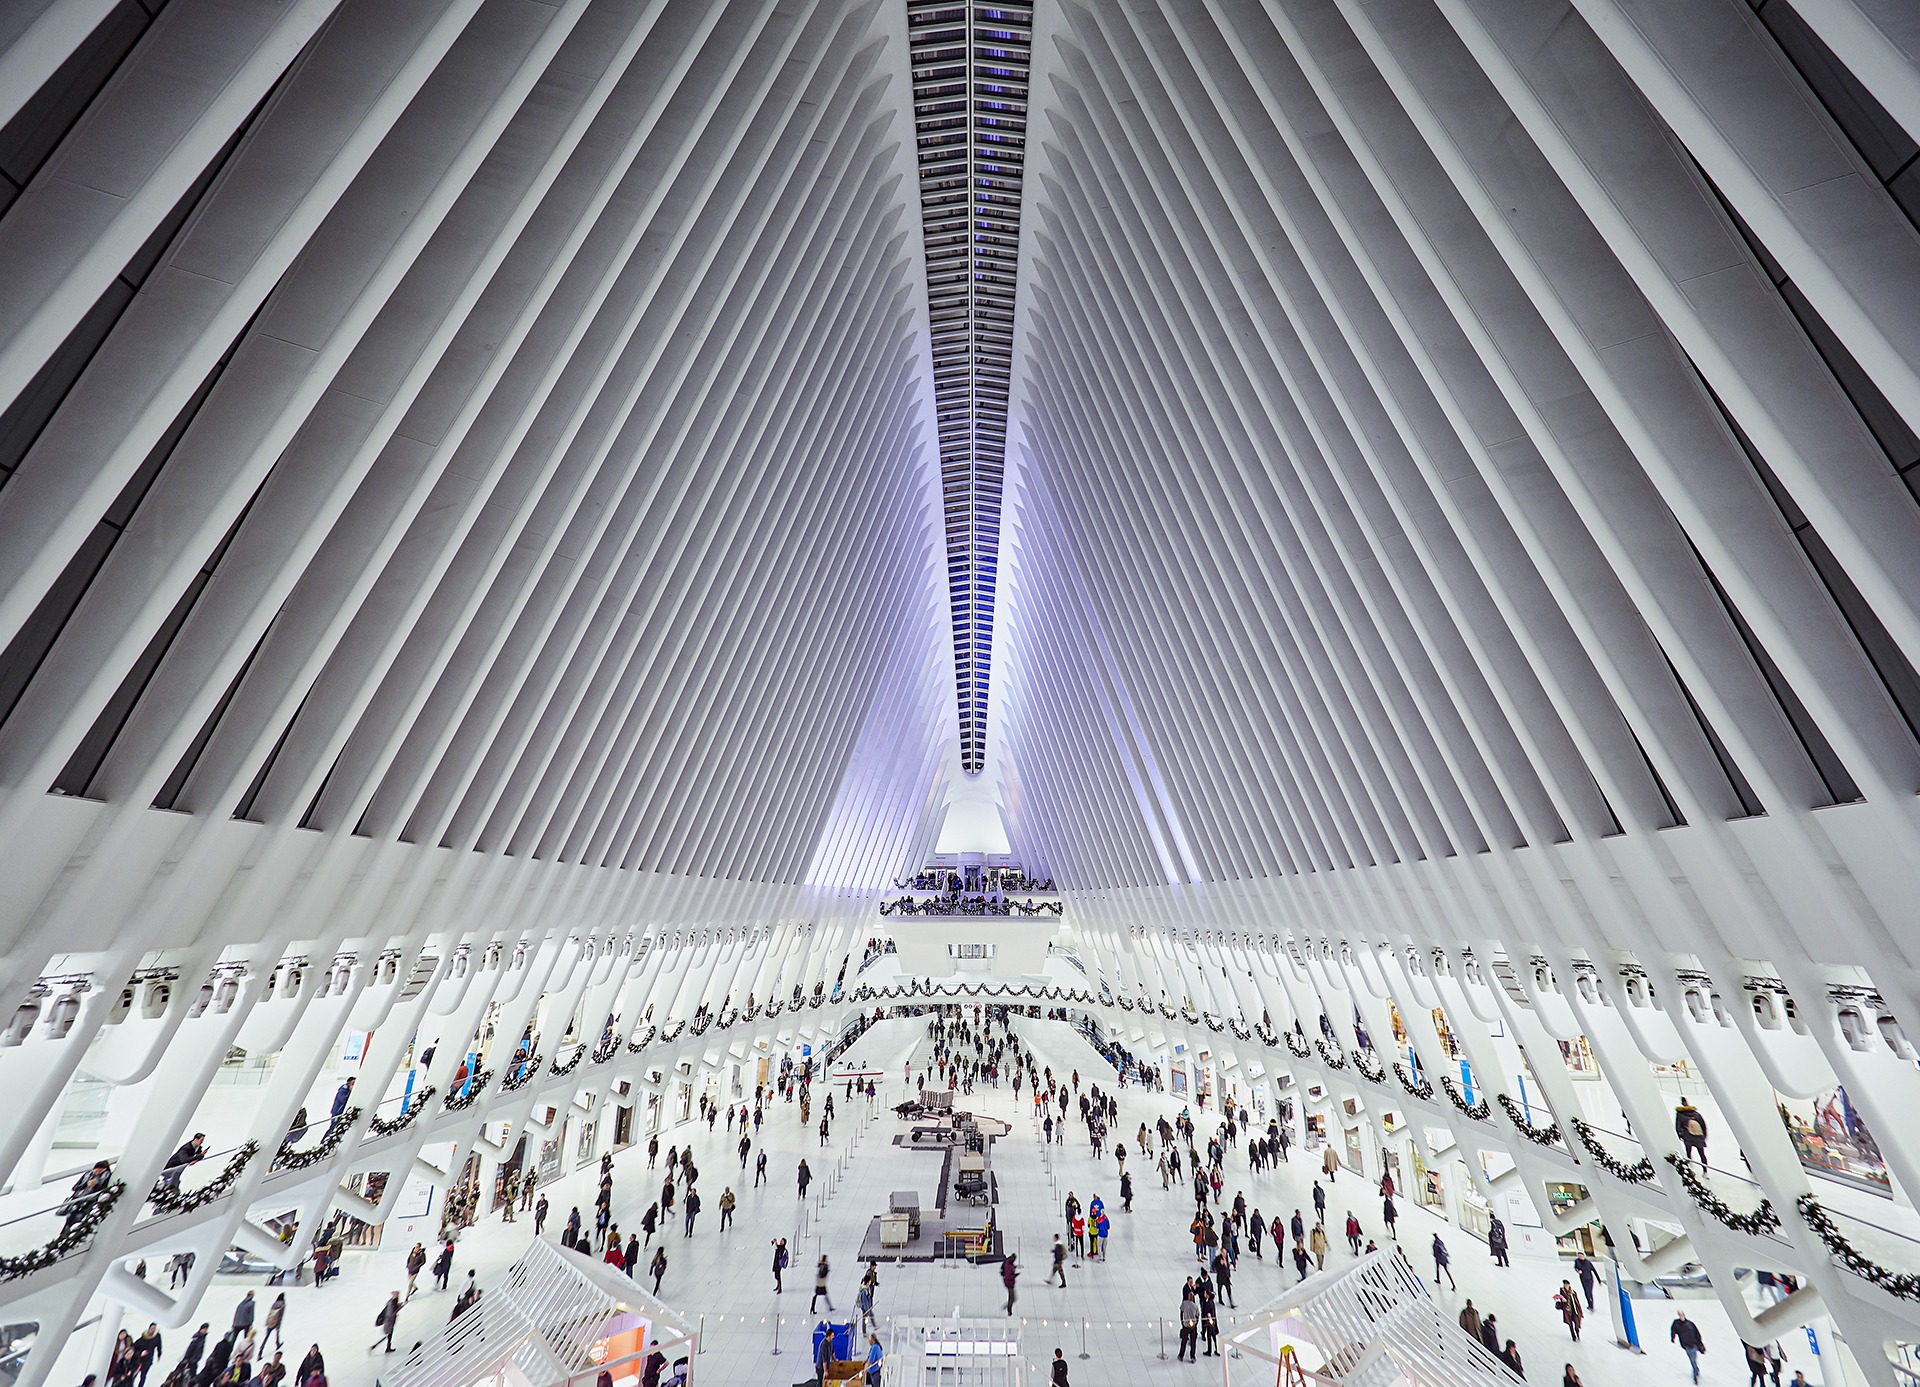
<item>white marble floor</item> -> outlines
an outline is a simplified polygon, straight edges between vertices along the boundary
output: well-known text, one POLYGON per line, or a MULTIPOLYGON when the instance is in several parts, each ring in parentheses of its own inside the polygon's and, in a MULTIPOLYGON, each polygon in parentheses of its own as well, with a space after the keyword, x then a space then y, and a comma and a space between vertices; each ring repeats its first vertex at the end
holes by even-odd
MULTIPOLYGON (((693 1144, 706 1206, 692 1239, 669 1227, 663 1298, 704 1322, 697 1385, 796 1383, 809 1377, 811 1268, 821 1249, 832 1259, 835 1319, 852 1318, 859 1243, 893 1189, 916 1188, 931 1205, 940 1159, 893 1146, 905 1062, 926 1044, 924 1020, 879 1023, 857 1046, 853 1056, 887 1073, 877 1113, 868 1123, 847 1122, 845 1100, 828 1149, 799 1125, 796 1105, 775 1104, 763 1133, 771 1179, 757 1191, 739 1177, 736 1134, 691 1123, 662 1132, 662 1144, 693 1144), (785 1295, 773 1294, 769 1240, 786 1235, 794 1252, 785 1295), (802 1154, 818 1177, 804 1222, 793 1175, 802 1154), (730 1183, 740 1199, 733 1229, 718 1232, 718 1194, 730 1183)), ((1187 1233, 1191 1197, 1181 1188, 1163 1192, 1151 1170, 1136 1170, 1135 1211, 1120 1213, 1117 1168, 1071 1137, 1044 1156, 1031 1126, 1031 1101, 1006 1088, 977 1092, 966 1105, 1013 1122, 1013 1133, 994 1148, 1000 1225, 1023 1270, 1016 1309, 1025 1357, 1041 1363, 1065 1347, 1075 1386, 1172 1382, 1266 1382, 1254 1359, 1177 1363, 1172 1356, 1180 1286, 1194 1265, 1187 1233), (1048 1254, 1066 1190, 1105 1198, 1115 1223, 1106 1261, 1068 1266, 1066 1289, 1047 1284, 1048 1254), (1157 1356, 1164 1327, 1168 1357, 1157 1356)), ((1645 1387, 1649 1381, 1685 1384, 1686 1361, 1666 1340, 1674 1306, 1662 1300, 1636 1302, 1645 1357, 1613 1346, 1603 1306, 1579 1344, 1570 1344, 1550 1300, 1567 1269, 1554 1259, 1514 1257, 1511 1268, 1495 1268, 1481 1243, 1403 1199, 1399 1232, 1416 1268, 1431 1267, 1425 1252, 1436 1229, 1452 1248, 1459 1290, 1439 1292, 1449 1307, 1470 1296, 1518 1342, 1530 1380, 1555 1384, 1570 1361, 1588 1387, 1645 1387)), ((432 1225, 389 1224, 380 1250, 348 1253, 341 1278, 324 1288, 288 1288, 289 1362, 317 1341, 326 1355, 332 1387, 371 1387, 384 1361, 367 1351, 375 1311, 391 1289, 405 1285, 401 1262, 416 1238, 431 1242, 432 1225)), ((995 1267, 882 1263, 877 1309, 880 1316, 1001 1315, 1005 1296, 995 1267)), ((492 1216, 461 1239, 453 1282, 457 1289, 471 1267, 484 1287, 496 1279, 533 1236, 530 1214, 509 1225, 492 1216)), ((1239 1188, 1268 1217, 1310 1207, 1311 1169, 1302 1160, 1252 1179, 1240 1155, 1230 1161, 1226 1200, 1239 1188)), ((1707 1335, 1704 1387, 1741 1387, 1747 1379, 1738 1340, 1711 1298, 1682 1302, 1707 1335)), ((1078 1068, 1084 1082, 1112 1079, 1095 1053, 1064 1024, 1017 1022, 1027 1043, 1060 1074, 1078 1068)), ((648 1171, 644 1143, 615 1156, 615 1220, 630 1229, 657 1193, 662 1170, 648 1171)), ((1234 1286, 1238 1310, 1222 1305, 1224 1329, 1292 1284, 1295 1276, 1274 1261, 1270 1244, 1264 1262, 1244 1255, 1234 1286)), ((1383 1236, 1376 1193, 1359 1179, 1343 1175, 1330 1192, 1329 1225, 1337 1228, 1351 1206, 1372 1238, 1383 1236)), ((547 1236, 555 1238, 572 1202, 590 1216, 594 1171, 587 1167, 553 1184, 547 1236)), ((451 1311, 452 1294, 422 1290, 403 1314, 398 1343, 422 1337, 451 1311)), ((1121 1133, 1182 1105, 1135 1088, 1120 1093, 1121 1133)), ((220 1328, 254 1278, 219 1278, 201 1315, 220 1328)), ((84 1374, 91 1334, 68 1346, 53 1382, 66 1387, 84 1374)), ((1786 1343, 1790 1363, 1821 1381, 1803 1336, 1786 1343)), ((168 1334, 168 1365, 186 1340, 168 1334)), ((1330 1270, 1348 1263, 1338 1236, 1330 1270)))

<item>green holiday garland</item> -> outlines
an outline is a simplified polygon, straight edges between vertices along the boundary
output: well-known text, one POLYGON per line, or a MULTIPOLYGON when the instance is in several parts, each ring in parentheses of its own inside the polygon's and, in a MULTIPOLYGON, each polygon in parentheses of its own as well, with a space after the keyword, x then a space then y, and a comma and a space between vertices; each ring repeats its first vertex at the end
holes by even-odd
POLYGON ((1833 1220, 1814 1196, 1809 1193, 1800 1195, 1796 1201, 1796 1208, 1810 1229, 1825 1245, 1840 1267, 1901 1299, 1920 1300, 1920 1274, 1895 1272, 1878 1264, 1854 1247, 1840 1232, 1833 1220))
POLYGON ((59 1234, 42 1246, 19 1256, 0 1256, 0 1281, 14 1280, 52 1266, 89 1246, 100 1225, 125 1191, 125 1182, 116 1179, 69 1217, 59 1234))
POLYGON ((331 1119, 327 1134, 316 1147, 303 1151, 294 1149, 290 1139, 283 1142, 276 1155, 274 1162, 274 1169, 304 1169, 324 1161, 338 1149, 362 1111, 359 1106, 346 1108, 337 1118, 331 1119))
POLYGON ((169 1184, 164 1179, 153 1188, 147 1202, 162 1214, 191 1212, 229 1194, 245 1169, 260 1149, 258 1141, 249 1141, 237 1150, 219 1176, 205 1186, 189 1192, 182 1192, 176 1184, 169 1184))
POLYGON ((1696 1205, 1727 1227, 1735 1231, 1752 1235, 1763 1235, 1780 1229, 1780 1221, 1769 1200, 1763 1197, 1757 1208, 1747 1213, 1737 1212, 1716 1196, 1709 1187, 1694 1171, 1689 1163, 1668 1152, 1664 1158, 1675 1169, 1683 1186, 1696 1205))
POLYGON ((1569 1124, 1584 1146, 1603 1170, 1624 1182, 1637 1184, 1651 1182, 1656 1172, 1652 1162, 1644 1155, 1631 1165, 1622 1162, 1604 1147, 1598 1139, 1591 1124, 1578 1117, 1569 1119, 1569 1124))
POLYGON ((1529 1140, 1544 1147, 1558 1145, 1562 1142, 1561 1130, 1557 1123, 1551 1123, 1544 1127, 1533 1125, 1521 1105, 1504 1092, 1495 1096, 1498 1102, 1516 1128, 1529 1140))
POLYGON ((1454 1105, 1464 1114, 1476 1120, 1486 1120, 1490 1118, 1491 1106, 1485 1099, 1469 1104, 1450 1076, 1443 1073, 1440 1077, 1441 1085, 1454 1105))
POLYGON ((408 1106, 401 1116, 393 1119, 382 1118, 376 1113, 370 1120, 369 1129, 372 1134, 378 1136, 388 1136, 403 1130, 414 1123, 438 1089, 432 1085, 426 1085, 416 1094, 410 1095, 408 1106))

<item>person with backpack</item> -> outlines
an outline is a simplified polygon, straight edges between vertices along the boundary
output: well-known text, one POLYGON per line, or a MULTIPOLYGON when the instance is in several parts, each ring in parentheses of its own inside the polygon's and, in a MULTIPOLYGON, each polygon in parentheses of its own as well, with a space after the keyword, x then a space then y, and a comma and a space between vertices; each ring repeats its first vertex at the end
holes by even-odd
POLYGON ((1675 1131, 1683 1145, 1684 1159, 1690 1161, 1697 1158, 1703 1169, 1707 1166, 1706 1148, 1708 1129, 1704 1116, 1690 1100, 1682 1098, 1675 1110, 1675 1131))
POLYGON ((775 1281, 776 1295, 783 1292, 782 1275, 788 1263, 789 1257, 785 1238, 772 1239, 772 1270, 775 1281))
POLYGON ((649 1270, 653 1278, 653 1293, 657 1298, 660 1293, 661 1284, 668 1264, 663 1241, 662 1247, 655 1250, 654 1255, 649 1265, 649 1270))

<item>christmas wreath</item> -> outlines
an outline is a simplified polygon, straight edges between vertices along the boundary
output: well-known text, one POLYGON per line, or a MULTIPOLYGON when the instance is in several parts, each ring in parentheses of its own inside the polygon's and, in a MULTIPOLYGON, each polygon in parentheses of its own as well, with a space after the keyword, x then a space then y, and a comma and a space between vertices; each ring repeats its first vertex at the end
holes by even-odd
POLYGON ((1434 1093, 1433 1084, 1424 1078, 1416 1081, 1396 1059, 1392 1066, 1395 1077, 1408 1094, 1422 1100, 1430 1100, 1434 1093))

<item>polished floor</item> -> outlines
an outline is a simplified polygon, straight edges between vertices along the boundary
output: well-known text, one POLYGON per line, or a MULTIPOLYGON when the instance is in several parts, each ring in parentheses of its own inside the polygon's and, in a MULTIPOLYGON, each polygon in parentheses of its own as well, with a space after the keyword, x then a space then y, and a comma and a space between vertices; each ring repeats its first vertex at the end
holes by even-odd
MULTIPOLYGON (((821 1249, 832 1259, 834 1318, 852 1318, 859 1241, 893 1189, 917 1188, 930 1203, 939 1160, 891 1144, 900 1125, 890 1112, 910 1056, 928 1054, 924 1022, 899 1020, 873 1027, 851 1056, 889 1075, 872 1121, 839 1123, 824 1154, 814 1131, 801 1132, 795 1107, 776 1103, 764 1132, 771 1178, 760 1190, 738 1179, 737 1135, 691 1123, 662 1132, 662 1145, 693 1143, 706 1204, 692 1239, 669 1227, 663 1298, 701 1320, 705 1334, 693 1381, 708 1384, 787 1383, 808 1377, 810 1271, 821 1249), (818 1217, 803 1224, 793 1174, 803 1154, 820 1178, 818 1217), (784 1234, 796 1250, 784 1295, 773 1294, 769 1240, 784 1234), (741 1198, 733 1229, 718 1233, 718 1196, 730 1184, 741 1198)), ((1022 1267, 1016 1307, 1023 1356, 1038 1366, 1065 1348, 1074 1385, 1170 1382, 1267 1381, 1255 1359, 1174 1361, 1180 1285, 1194 1263, 1187 1237, 1188 1195, 1137 1171, 1134 1213, 1119 1213, 1117 1170, 1111 1156, 1096 1164, 1085 1142, 1070 1139, 1045 1153, 1033 1134, 1029 1100, 1006 1088, 976 1092, 970 1106, 1013 1122, 1013 1133, 994 1150, 1001 1226, 1022 1267), (1048 1251, 1069 1188, 1084 1201, 1099 1193, 1113 1210, 1114 1231, 1105 1262, 1068 1264, 1066 1290, 1047 1284, 1048 1251)), ((1480 1242, 1402 1200, 1399 1234, 1416 1268, 1431 1269, 1426 1249, 1437 1229, 1451 1246, 1459 1289, 1439 1292, 1450 1308, 1470 1296, 1517 1341, 1530 1381, 1555 1383, 1570 1362, 1586 1387, 1642 1387, 1648 1381, 1685 1383, 1686 1361, 1666 1337, 1677 1303, 1702 1325, 1709 1347, 1702 1364, 1705 1387, 1738 1387, 1747 1380, 1739 1342, 1711 1298, 1635 1302, 1645 1357, 1615 1346, 1604 1303, 1572 1345, 1550 1302, 1567 1266, 1516 1252, 1511 1268, 1495 1268, 1480 1242)), ((378 1251, 350 1253, 337 1282, 288 1289, 289 1362, 317 1341, 326 1356, 331 1387, 371 1387, 386 1359, 368 1352, 374 1313, 390 1289, 404 1285, 405 1251, 435 1228, 394 1221, 378 1251)), ((994 1268, 962 1265, 882 1264, 877 1312, 884 1325, 896 1316, 1000 1315, 1005 1296, 994 1268)), ((499 1276, 533 1234, 528 1214, 512 1225, 491 1217, 461 1238, 453 1282, 456 1290, 472 1267, 483 1286, 499 1276)), ((1226 1200, 1239 1188, 1268 1217, 1310 1207, 1313 1168, 1301 1161, 1252 1179, 1240 1157, 1230 1161, 1226 1200)), ((1098 1081, 1102 1067, 1096 1055, 1064 1024, 1015 1023, 1045 1064, 1098 1081)), ((1267 1248, 1264 1262, 1244 1255, 1235 1284, 1237 1309, 1222 1305, 1223 1332, 1296 1281, 1267 1248)), ((657 1193, 661 1171, 648 1172, 644 1144, 616 1155, 615 1219, 630 1228, 657 1193)), ((1353 1208, 1371 1237, 1382 1237, 1377 1198, 1371 1184, 1343 1175, 1330 1192, 1330 1227, 1353 1208)), ((453 1295, 422 1290, 403 1314, 398 1343, 419 1339, 449 1313, 453 1295)), ((1178 1112, 1182 1104, 1129 1088, 1121 1094, 1120 1131, 1178 1112)), ((551 1237, 576 1199, 589 1213, 593 1171, 584 1168, 551 1186, 551 1237)), ((254 1278, 221 1278, 206 1300, 203 1317, 221 1327, 246 1288, 267 1299, 254 1278)), ((52 1381, 80 1381, 93 1338, 83 1333, 67 1349, 52 1381)), ((1802 1337, 1786 1343, 1787 1369, 1823 1381, 1802 1337)), ((170 1367, 186 1335, 169 1333, 165 1362, 170 1367)), ((1347 1263, 1339 1238, 1328 1268, 1347 1263)))

